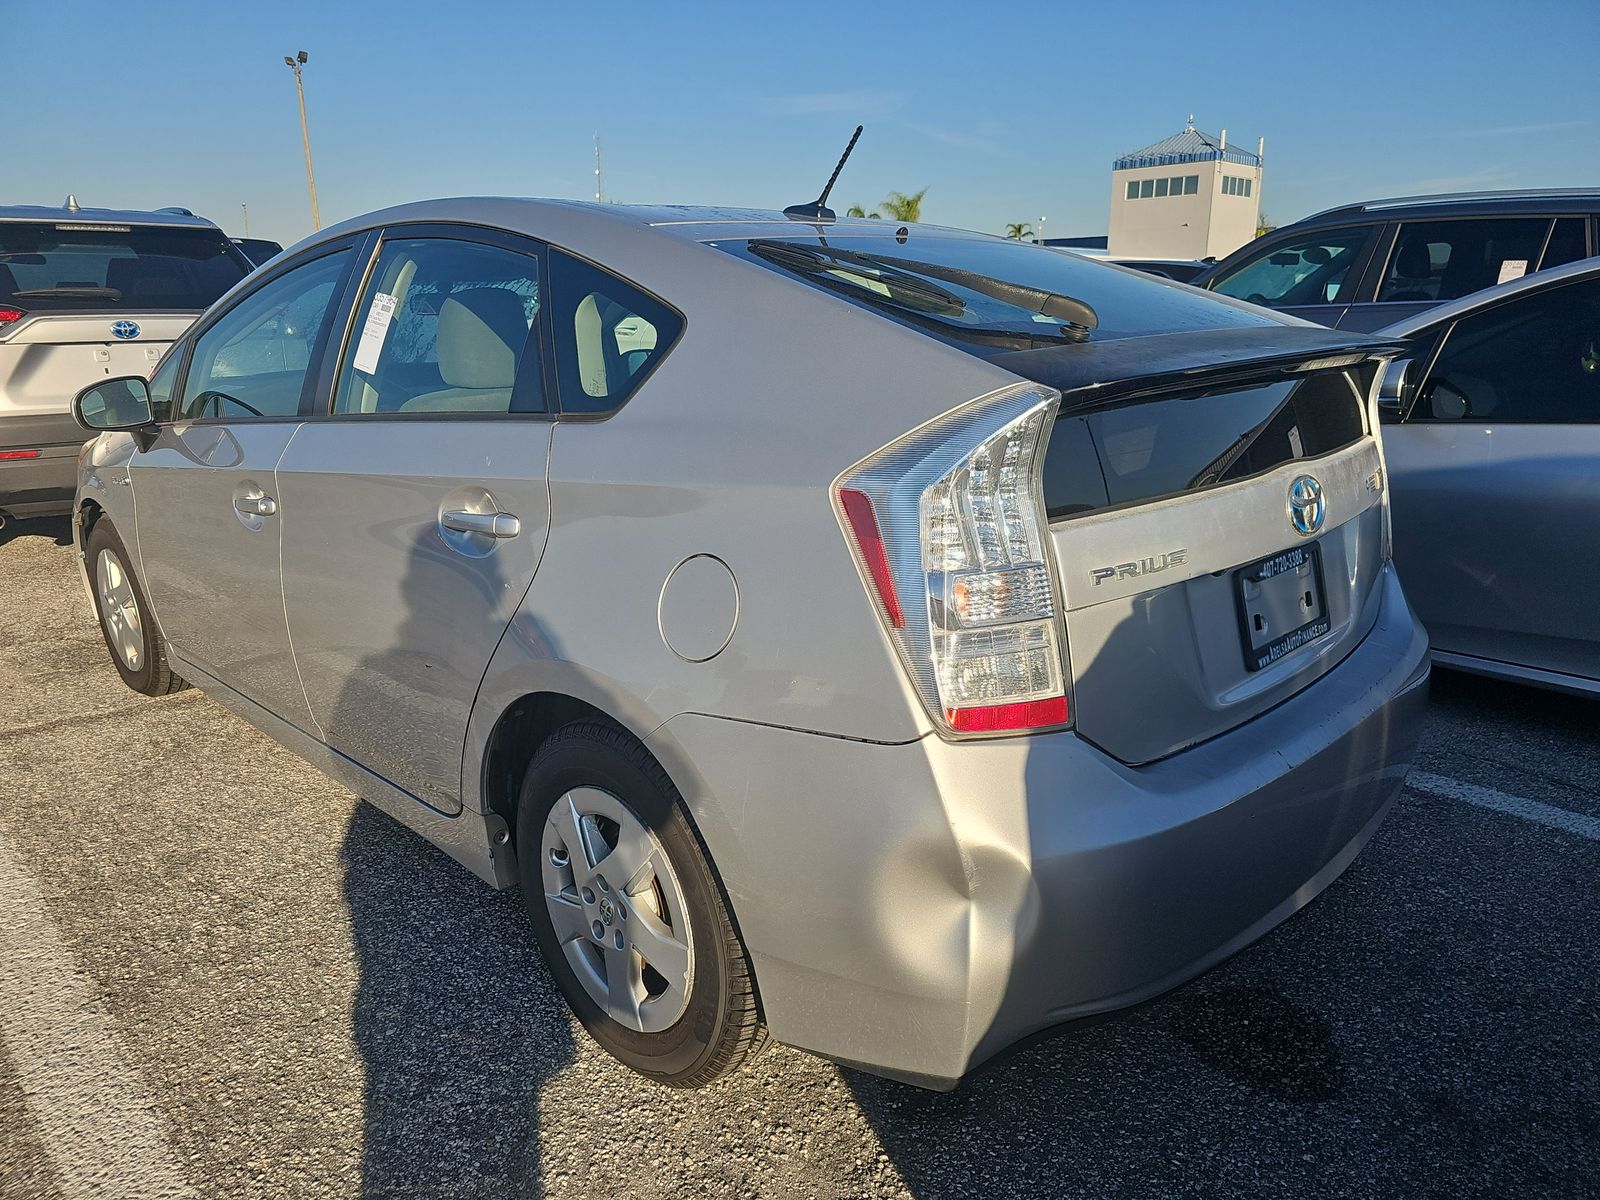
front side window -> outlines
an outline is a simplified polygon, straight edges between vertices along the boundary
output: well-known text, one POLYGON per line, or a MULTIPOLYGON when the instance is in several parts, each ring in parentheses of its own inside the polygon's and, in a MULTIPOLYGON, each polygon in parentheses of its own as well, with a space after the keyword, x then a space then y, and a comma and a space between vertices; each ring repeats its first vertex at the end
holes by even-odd
POLYGON ((295 416, 299 410, 301 393, 338 286, 349 263, 351 252, 343 249, 292 269, 241 299, 216 320, 195 342, 179 415, 184 419, 217 418, 236 420, 295 416))
POLYGON ((1600 280, 1591 279, 1548 289, 1512 300, 1458 321, 1449 333, 1413 408, 1413 418, 1489 422, 1600 423, 1600 280))
POLYGON ((616 276, 553 248, 550 253, 553 331, 561 407, 564 412, 588 413, 609 412, 623 403, 673 343, 682 327, 682 318, 665 304, 616 276))
POLYGON ((539 265, 537 254, 457 239, 423 237, 387 241, 357 307, 336 392, 334 412, 345 414, 499 413, 544 411, 537 330, 540 302, 539 265))
POLYGON ((1270 306, 1313 305, 1334 302, 1371 229, 1363 227, 1330 230, 1278 245, 1251 258, 1214 281, 1210 288, 1224 295, 1270 306))
POLYGON ((173 396, 176 381, 183 356, 183 348, 180 342, 170 347, 148 383, 148 392, 154 421, 165 423, 172 420, 173 396))
POLYGON ((1401 225, 1377 295, 1378 302, 1443 302, 1528 274, 1537 259, 1550 222, 1546 217, 1407 222, 1401 225))
POLYGON ((130 312, 142 310, 199 310, 207 307, 243 278, 250 267, 220 230, 195 227, 125 226, 83 222, 29 222, 0 222, 0 305, 15 306, 27 312, 130 312))

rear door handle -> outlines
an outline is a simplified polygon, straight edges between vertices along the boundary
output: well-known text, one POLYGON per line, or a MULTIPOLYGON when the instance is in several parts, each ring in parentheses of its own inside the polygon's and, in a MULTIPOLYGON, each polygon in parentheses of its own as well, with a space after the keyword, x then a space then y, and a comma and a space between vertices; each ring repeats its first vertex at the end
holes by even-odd
POLYGON ((273 516, 276 512, 277 506, 274 497, 262 495, 263 496, 238 496, 234 498, 234 506, 240 514, 251 516, 273 516))
POLYGON ((459 532, 485 535, 497 539, 513 538, 519 535, 521 527, 519 518, 514 515, 502 512, 490 513, 480 513, 461 510, 452 510, 442 513, 441 522, 444 527, 459 532))

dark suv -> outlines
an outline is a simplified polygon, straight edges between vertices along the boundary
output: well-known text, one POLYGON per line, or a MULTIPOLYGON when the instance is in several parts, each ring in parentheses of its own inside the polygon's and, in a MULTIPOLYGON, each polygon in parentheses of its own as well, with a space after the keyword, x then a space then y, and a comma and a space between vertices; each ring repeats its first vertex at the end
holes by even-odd
POLYGON ((1600 188, 1460 194, 1371 201, 1324 211, 1247 244, 1192 281, 1195 285, 1338 328, 1367 332, 1488 286, 1600 253, 1596 220, 1600 212, 1600 188))

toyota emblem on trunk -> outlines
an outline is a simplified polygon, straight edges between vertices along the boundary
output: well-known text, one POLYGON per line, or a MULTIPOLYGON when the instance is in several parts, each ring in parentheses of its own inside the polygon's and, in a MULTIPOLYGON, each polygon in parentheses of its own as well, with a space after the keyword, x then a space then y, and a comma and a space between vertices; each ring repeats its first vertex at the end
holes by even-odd
POLYGON ((120 320, 112 323, 111 330, 114 337, 121 340, 132 340, 138 338, 141 332, 139 324, 130 320, 120 320))
POLYGON ((1287 506, 1291 525, 1301 536, 1309 536, 1321 531, 1325 518, 1325 505, 1322 487, 1318 480, 1309 475, 1301 475, 1294 479, 1289 486, 1287 506))

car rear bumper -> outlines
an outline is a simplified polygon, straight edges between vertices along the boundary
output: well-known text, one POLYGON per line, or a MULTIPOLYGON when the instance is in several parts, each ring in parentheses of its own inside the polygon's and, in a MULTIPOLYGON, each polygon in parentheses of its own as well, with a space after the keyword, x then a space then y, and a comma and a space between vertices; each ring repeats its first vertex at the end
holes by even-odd
POLYGON ((84 441, 91 435, 79 427, 69 414, 51 414, 42 416, 0 417, 0 514, 16 518, 70 513, 77 480, 76 457, 84 441), (17 452, 36 453, 35 457, 11 458, 4 455, 17 452))
POLYGON ((1417 745, 1428 670, 1427 640, 1386 567, 1375 628, 1340 665, 1281 706, 1213 740, 1145 767, 1126 767, 1071 733, 953 745, 931 737, 905 745, 869 744, 692 715, 672 718, 650 741, 680 786, 713 855, 752 958, 769 1029, 780 1041, 923 1086, 946 1088, 1004 1047, 1052 1025, 1139 1002, 1186 981, 1260 936, 1311 900, 1348 865, 1378 826, 1401 786, 1417 745))

